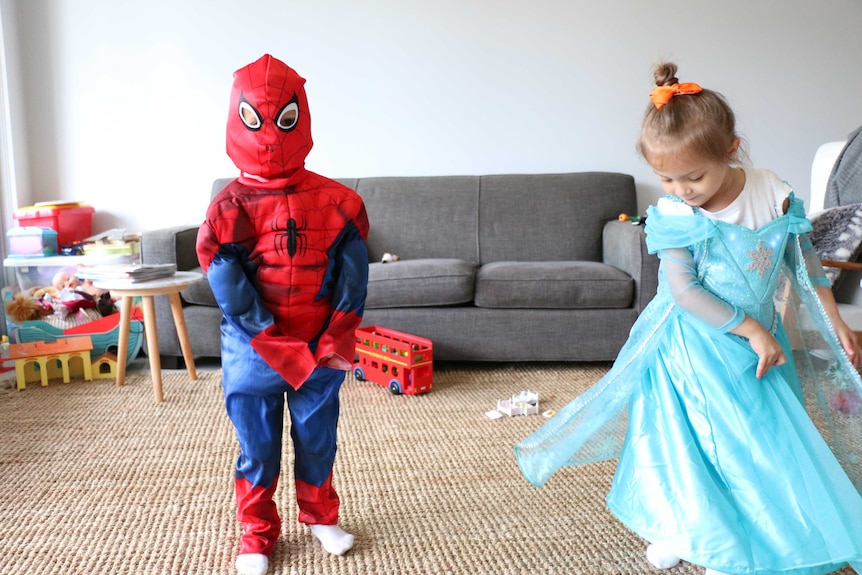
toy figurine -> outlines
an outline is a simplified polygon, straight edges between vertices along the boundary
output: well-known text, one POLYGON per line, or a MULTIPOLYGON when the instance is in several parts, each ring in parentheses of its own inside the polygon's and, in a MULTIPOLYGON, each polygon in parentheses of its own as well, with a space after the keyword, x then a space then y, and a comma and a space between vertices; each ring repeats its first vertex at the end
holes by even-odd
POLYGON ((354 334, 364 310, 368 277, 367 216, 361 197, 347 187, 305 169, 304 161, 312 146, 309 112, 303 78, 279 59, 266 55, 235 72, 227 125, 227 152, 241 173, 212 200, 197 239, 197 253, 222 312, 222 366, 226 411, 236 430, 240 450, 235 473, 237 516, 244 530, 235 567, 241 575, 264 575, 282 524, 273 497, 280 474, 285 397, 291 417, 291 433, 295 454, 294 479, 300 522, 307 524, 326 551, 339 556, 351 548, 355 537, 338 527, 339 500, 332 479, 339 405, 339 391, 354 356, 354 334))
POLYGON ((11 300, 7 301, 6 306, 6 312, 8 317, 18 324, 32 320, 39 320, 54 313, 53 309, 50 305, 44 304, 30 297, 27 293, 20 292, 13 295, 11 300))
POLYGON ((617 219, 621 222, 629 222, 635 225, 639 225, 644 224, 646 220, 646 216, 635 216, 624 213, 620 213, 617 219))

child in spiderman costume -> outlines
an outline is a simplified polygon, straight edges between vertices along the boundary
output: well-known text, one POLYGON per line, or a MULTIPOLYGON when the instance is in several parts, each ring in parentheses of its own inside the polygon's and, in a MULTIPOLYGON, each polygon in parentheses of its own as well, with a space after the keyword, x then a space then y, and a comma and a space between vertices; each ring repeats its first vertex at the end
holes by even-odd
POLYGON ((294 476, 300 523, 307 523, 326 551, 340 556, 353 546, 353 536, 338 527, 339 498, 332 484, 340 388, 354 355, 354 331, 360 323, 366 297, 368 266, 366 243, 368 224, 362 199, 348 187, 304 169, 304 161, 312 146, 310 119, 303 77, 269 54, 235 72, 227 126, 227 153, 242 173, 212 200, 197 239, 197 253, 224 317, 221 323, 223 386, 227 413, 236 430, 240 450, 235 472, 237 516, 244 530, 236 566, 240 575, 264 575, 282 526, 273 498, 280 472, 285 397, 291 420, 290 433, 295 452, 294 476))

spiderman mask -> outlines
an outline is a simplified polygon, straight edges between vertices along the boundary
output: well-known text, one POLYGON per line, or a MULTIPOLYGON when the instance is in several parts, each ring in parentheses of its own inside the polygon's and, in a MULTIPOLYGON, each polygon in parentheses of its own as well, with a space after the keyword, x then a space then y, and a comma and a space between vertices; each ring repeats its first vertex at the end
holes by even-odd
POLYGON ((309 111, 304 86, 305 80, 284 63, 267 53, 256 61, 236 71, 234 77, 227 127, 227 154, 245 177, 264 182, 274 179, 289 178, 304 167, 305 160, 312 147, 309 111))

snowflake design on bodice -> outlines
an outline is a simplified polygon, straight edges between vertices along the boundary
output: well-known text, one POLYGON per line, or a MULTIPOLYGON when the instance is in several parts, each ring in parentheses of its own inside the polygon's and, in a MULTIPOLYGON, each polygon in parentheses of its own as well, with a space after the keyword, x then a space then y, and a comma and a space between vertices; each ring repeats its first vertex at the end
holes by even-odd
POLYGON ((772 260, 773 249, 769 247, 761 240, 758 242, 756 250, 747 251, 748 256, 751 258, 751 262, 746 269, 746 271, 756 271, 762 279, 766 272, 774 267, 772 260))

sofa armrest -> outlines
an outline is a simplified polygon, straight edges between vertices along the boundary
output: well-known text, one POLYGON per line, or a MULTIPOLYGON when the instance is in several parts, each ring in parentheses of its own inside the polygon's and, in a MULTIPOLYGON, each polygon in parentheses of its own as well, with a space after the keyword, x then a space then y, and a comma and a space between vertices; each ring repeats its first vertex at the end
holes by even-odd
POLYGON ((149 264, 176 263, 178 271, 187 271, 200 267, 195 248, 199 226, 183 225, 143 232, 141 240, 141 251, 142 263, 149 264))
POLYGON ((658 278, 658 267, 659 261, 656 255, 648 253, 646 245, 644 227, 640 225, 633 225, 629 222, 610 221, 603 228, 603 262, 616 268, 630 275, 635 280, 635 292, 633 307, 640 313, 656 294, 658 278))
MULTIPOLYGON (((199 267, 195 246, 199 225, 181 225, 142 232, 141 239, 141 259, 143 264, 176 263, 178 271, 188 271, 199 267)), ((177 366, 181 365, 182 352, 168 296, 158 294, 154 299, 159 349, 162 365, 177 366)), ((192 324, 187 315, 186 320, 189 324, 190 336, 198 326, 192 324)), ((145 350, 148 355, 154 352, 146 344, 145 350)), ((193 352, 199 352, 193 346, 193 352)))

